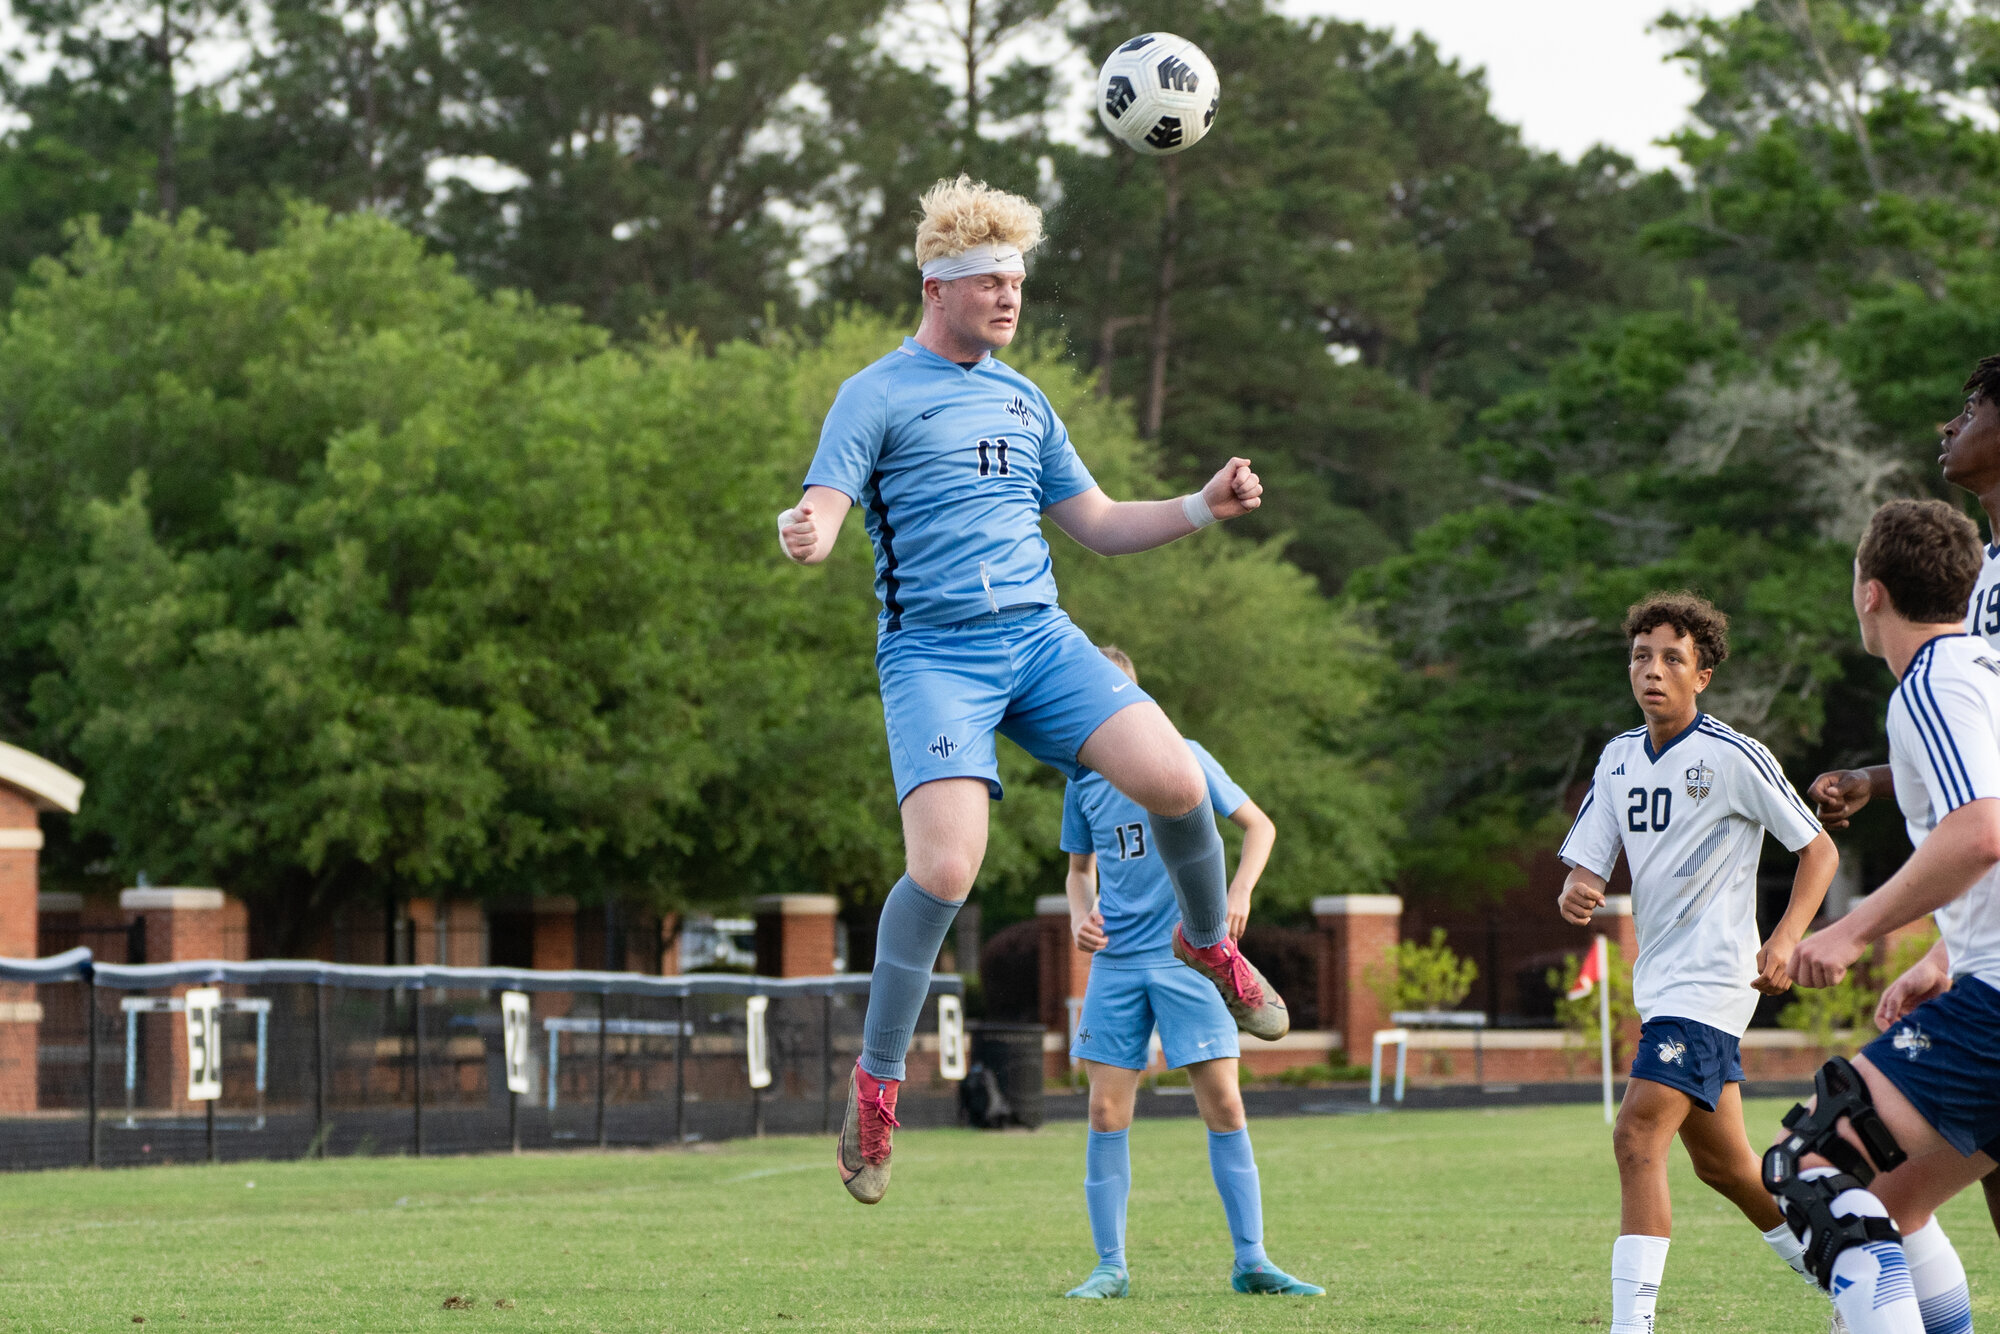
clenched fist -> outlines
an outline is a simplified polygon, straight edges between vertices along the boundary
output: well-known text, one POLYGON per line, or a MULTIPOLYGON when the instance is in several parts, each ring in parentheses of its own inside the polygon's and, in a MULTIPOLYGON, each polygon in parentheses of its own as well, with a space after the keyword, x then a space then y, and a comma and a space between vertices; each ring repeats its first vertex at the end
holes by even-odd
POLYGON ((1202 499, 1216 519, 1223 520, 1239 517, 1259 507, 1263 488, 1248 459, 1237 457, 1231 459, 1201 490, 1202 499))
POLYGON ((819 546, 819 529, 814 517, 814 504, 808 500, 796 507, 783 510, 778 517, 778 531, 782 549, 787 557, 797 563, 810 563, 817 553, 819 546))

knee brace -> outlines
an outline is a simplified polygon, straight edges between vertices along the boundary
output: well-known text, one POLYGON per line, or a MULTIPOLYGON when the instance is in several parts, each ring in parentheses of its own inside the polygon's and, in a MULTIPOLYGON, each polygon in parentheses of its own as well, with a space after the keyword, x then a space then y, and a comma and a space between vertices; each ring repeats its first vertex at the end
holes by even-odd
POLYGON ((1795 1105, 1782 1121, 1789 1135, 1766 1152, 1762 1167, 1763 1184, 1782 1204, 1787 1224, 1802 1242, 1810 1238, 1805 1261, 1823 1289, 1830 1289, 1834 1261, 1843 1250, 1871 1242, 1901 1239, 1887 1218, 1835 1216, 1832 1203, 1847 1190, 1865 1189, 1879 1170, 1888 1172, 1908 1158, 1874 1107, 1867 1086, 1849 1060, 1833 1056, 1815 1074, 1816 1106, 1795 1105), (1816 1153, 1834 1165, 1835 1175, 1800 1180, 1799 1158, 1816 1153), (1837 1122, 1845 1116, 1868 1151, 1865 1155, 1837 1133, 1837 1122))

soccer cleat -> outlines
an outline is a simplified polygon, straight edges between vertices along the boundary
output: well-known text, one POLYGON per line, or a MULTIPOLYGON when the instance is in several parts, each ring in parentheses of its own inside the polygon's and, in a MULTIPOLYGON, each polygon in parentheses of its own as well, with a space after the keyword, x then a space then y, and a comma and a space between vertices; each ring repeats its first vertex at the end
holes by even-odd
POLYGON ((1100 1299, 1129 1297, 1130 1293, 1128 1274, 1125 1270, 1107 1262, 1100 1262, 1080 1285, 1064 1294, 1066 1298, 1100 1299))
POLYGON ((1238 1293, 1258 1295, 1323 1296, 1325 1288, 1296 1279, 1266 1261, 1247 1269, 1237 1269, 1232 1273, 1231 1286, 1238 1293))
POLYGON ((1289 1032, 1289 1013, 1282 999, 1228 937, 1215 945, 1198 949, 1190 944, 1177 924, 1171 945, 1176 958, 1202 975, 1217 987, 1225 1004, 1241 1030, 1265 1041, 1277 1041, 1289 1032))
POLYGON ((876 1080, 857 1064, 850 1081, 850 1093, 837 1145, 837 1162, 844 1185, 855 1199, 865 1204, 875 1204, 884 1196, 889 1181, 892 1131, 900 1124, 893 1115, 900 1080, 876 1080))

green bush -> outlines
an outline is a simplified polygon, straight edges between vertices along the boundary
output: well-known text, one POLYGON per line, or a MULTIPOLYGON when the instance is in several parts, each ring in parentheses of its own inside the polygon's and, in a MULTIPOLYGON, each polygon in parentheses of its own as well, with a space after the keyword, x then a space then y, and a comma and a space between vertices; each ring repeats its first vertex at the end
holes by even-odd
POLYGON ((1405 940, 1385 950, 1380 963, 1367 969, 1366 980, 1387 1011, 1412 1010, 1447 1011, 1456 1007, 1469 993, 1479 970, 1470 959, 1461 959, 1445 944, 1446 934, 1443 928, 1435 928, 1427 945, 1405 940))
MULTIPOLYGON (((1890 954, 1886 968, 1876 969, 1866 960, 1849 970, 1838 985, 1826 988, 1796 988, 1793 1001, 1779 1014, 1779 1026, 1806 1034, 1816 1046, 1850 1057, 1876 1035, 1872 1017, 1884 986, 1916 963, 1935 943, 1938 937, 1934 926, 1922 935, 1901 940, 1890 954)), ((1880 952, 1879 944, 1870 956, 1880 952)))

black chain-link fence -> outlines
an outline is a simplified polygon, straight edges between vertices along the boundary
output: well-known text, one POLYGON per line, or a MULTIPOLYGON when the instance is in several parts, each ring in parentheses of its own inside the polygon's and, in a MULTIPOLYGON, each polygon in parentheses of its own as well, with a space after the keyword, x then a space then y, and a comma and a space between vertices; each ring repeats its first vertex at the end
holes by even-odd
MULTIPOLYGON (((0 982, 32 983, 41 1011, 33 1072, 0 1073, 0 1168, 366 1154, 442 1154, 607 1145, 660 1145, 770 1133, 829 1133, 838 1127, 867 1002, 867 975, 798 979, 421 967, 388 968, 287 961, 129 965, 96 963, 81 949, 43 961, 0 960, 0 982), (212 1103, 190 1103, 184 993, 208 985, 221 990, 222 1097, 212 1103), (528 1092, 509 1092, 500 997, 507 990, 529 993, 528 1092), (753 1089, 749 1056, 752 1023, 762 1023, 769 1084, 753 1089)), ((940 1075, 939 997, 961 994, 957 976, 938 975, 920 1023, 897 1113, 909 1125, 951 1124, 958 1119, 957 1085, 940 1075)))

